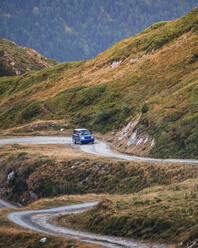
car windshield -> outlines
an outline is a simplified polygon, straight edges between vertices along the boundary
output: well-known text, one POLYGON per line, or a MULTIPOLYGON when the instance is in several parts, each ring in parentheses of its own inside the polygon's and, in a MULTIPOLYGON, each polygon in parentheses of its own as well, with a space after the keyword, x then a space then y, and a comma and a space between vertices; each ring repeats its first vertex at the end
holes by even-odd
POLYGON ((90 132, 87 130, 83 130, 79 131, 80 135, 90 135, 90 132))

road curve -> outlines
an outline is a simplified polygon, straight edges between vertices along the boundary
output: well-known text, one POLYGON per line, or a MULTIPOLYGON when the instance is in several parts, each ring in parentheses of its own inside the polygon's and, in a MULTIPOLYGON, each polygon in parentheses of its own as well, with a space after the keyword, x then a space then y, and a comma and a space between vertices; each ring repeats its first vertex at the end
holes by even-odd
POLYGON ((95 144, 91 144, 77 145, 72 144, 72 140, 71 137, 48 136, 47 136, 36 136, 32 137, 27 137, 17 138, 19 137, 12 138, 8 138, 0 139, 0 146, 8 144, 14 144, 14 143, 27 145, 30 144, 65 144, 70 145, 74 148, 86 153, 89 153, 97 155, 121 159, 132 161, 138 161, 157 162, 164 162, 179 163, 183 163, 198 164, 198 160, 186 159, 159 159, 144 157, 132 156, 115 152, 112 151, 109 145, 108 145, 104 142, 97 140, 96 140, 95 144))
POLYGON ((110 236, 106 236, 84 232, 78 231, 68 228, 59 226, 51 222, 52 218, 58 215, 75 213, 87 210, 96 205, 98 202, 90 202, 88 203, 78 204, 74 205, 55 208, 42 210, 32 210, 13 212, 8 215, 8 219, 16 224, 26 228, 30 229, 44 233, 53 235, 66 237, 75 239, 86 242, 99 244, 105 247, 118 248, 124 247, 122 248, 168 248, 164 245, 153 245, 150 243, 146 243, 138 242, 134 240, 115 237, 110 236))
POLYGON ((0 208, 15 208, 17 207, 1 199, 0 200, 0 208))
MULTIPOLYGON (((21 211, 13 212, 8 215, 8 219, 13 222, 26 228, 52 235, 68 237, 82 241, 95 243, 100 244, 106 247, 116 248, 125 247, 133 248, 137 247, 142 248, 168 248, 164 245, 154 245, 121 238, 98 235, 85 232, 81 232, 67 228, 55 225, 51 221, 52 218, 58 215, 63 214, 75 213, 77 212, 86 210, 94 206, 98 202, 91 202, 93 203, 88 203, 62 207, 44 210, 33 210, 21 211)), ((94 145, 73 145, 70 137, 62 137, 40 136, 35 136, 33 137, 26 137, 18 138, 20 137, 8 138, 0 139, 0 146, 11 144, 21 144, 25 145, 32 144, 64 144, 71 145, 74 149, 78 149, 82 152, 121 159, 138 161, 137 160, 157 162, 165 162, 198 163, 198 160, 167 159, 160 159, 144 158, 135 156, 131 156, 114 152, 110 148, 106 143, 97 140, 94 145)), ((7 203, 0 199, 0 207, 15 207, 7 203)))

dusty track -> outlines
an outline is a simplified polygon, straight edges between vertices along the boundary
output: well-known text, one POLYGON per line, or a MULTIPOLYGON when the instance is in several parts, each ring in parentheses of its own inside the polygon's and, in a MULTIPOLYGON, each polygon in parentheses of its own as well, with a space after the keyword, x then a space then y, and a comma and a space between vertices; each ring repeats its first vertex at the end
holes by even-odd
POLYGON ((94 145, 90 144, 86 145, 76 145, 72 144, 72 141, 70 137, 47 136, 35 136, 37 137, 32 137, 12 138, 0 139, 0 145, 13 144, 15 143, 20 144, 28 145, 33 144, 65 144, 70 145, 74 148, 79 150, 83 152, 98 155, 108 157, 133 161, 142 161, 157 162, 161 162, 182 163, 190 163, 190 164, 194 163, 198 164, 198 160, 182 159, 158 159, 145 157, 131 156, 124 154, 117 153, 112 151, 110 147, 104 142, 97 140, 94 145))
POLYGON ((73 230, 69 228, 59 226, 51 222, 52 218, 58 215, 75 213, 87 210, 97 204, 97 202, 90 202, 88 203, 78 204, 74 205, 42 210, 32 210, 13 212, 8 215, 8 219, 16 224, 26 228, 30 229, 44 233, 49 234, 77 239, 81 241, 98 244, 105 246, 103 247, 119 248, 123 247, 128 248, 126 247, 133 248, 167 248, 167 246, 161 245, 152 245, 149 243, 143 243, 132 240, 108 236, 99 235, 90 233, 73 230))

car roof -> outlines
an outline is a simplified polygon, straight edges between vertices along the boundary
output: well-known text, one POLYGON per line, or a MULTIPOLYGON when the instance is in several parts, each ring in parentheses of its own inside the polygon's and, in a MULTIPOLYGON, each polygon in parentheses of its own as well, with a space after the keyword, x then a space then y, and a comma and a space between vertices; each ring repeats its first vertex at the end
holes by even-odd
POLYGON ((73 129, 77 131, 82 131, 87 130, 89 129, 73 129))

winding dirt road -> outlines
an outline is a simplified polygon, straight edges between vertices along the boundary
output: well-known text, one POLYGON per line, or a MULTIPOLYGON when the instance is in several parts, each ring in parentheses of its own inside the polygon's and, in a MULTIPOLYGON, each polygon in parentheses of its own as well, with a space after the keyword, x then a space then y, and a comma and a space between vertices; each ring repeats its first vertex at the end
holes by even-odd
POLYGON ((133 161, 140 161, 161 162, 182 163, 188 163, 192 164, 193 163, 198 164, 198 160, 186 159, 158 159, 145 157, 131 156, 124 154, 117 153, 112 151, 109 145, 108 145, 104 142, 97 140, 96 140, 95 144, 91 144, 77 145, 72 144, 72 139, 69 137, 47 136, 36 136, 34 137, 10 138, 0 139, 0 146, 8 144, 22 144, 26 145, 37 144, 65 144, 70 145, 74 148, 86 153, 115 158, 133 161))
MULTIPOLYGON (((43 210, 35 210, 21 211, 13 212, 8 215, 8 219, 13 222, 20 226, 44 233, 59 236, 69 237, 75 239, 82 240, 80 241, 95 243, 103 245, 105 247, 118 248, 122 247, 129 248, 168 248, 164 245, 154 245, 147 243, 143 243, 132 240, 114 237, 93 234, 85 232, 82 232, 59 226, 55 224, 51 221, 55 216, 65 214, 75 213, 87 210, 97 204, 97 202, 90 202, 92 203, 87 203, 61 207, 43 210)), ((0 139, 0 145, 13 144, 65 144, 70 145, 74 148, 84 152, 104 156, 118 158, 118 159, 133 160, 137 161, 138 160, 156 162, 188 163, 198 163, 198 160, 169 159, 157 159, 133 156, 130 156, 113 152, 107 144, 101 141, 96 141, 94 145, 76 145, 72 144, 71 138, 67 137, 58 137, 40 136, 35 137, 11 138, 0 139)), ((14 206, 0 199, 0 207, 9 207, 13 208, 14 206)))
POLYGON ((26 228, 44 233, 49 234, 77 239, 81 241, 103 245, 104 247, 119 248, 123 247, 128 248, 167 248, 167 246, 161 245, 153 245, 149 243, 143 243, 132 240, 114 237, 110 236, 106 236, 84 232, 79 231, 64 227, 59 226, 55 224, 51 221, 55 216, 63 214, 67 214, 76 213, 87 210, 97 204, 97 202, 91 202, 87 203, 73 205, 55 208, 42 210, 30 210, 26 211, 14 212, 8 214, 8 219, 16 224, 26 228))

